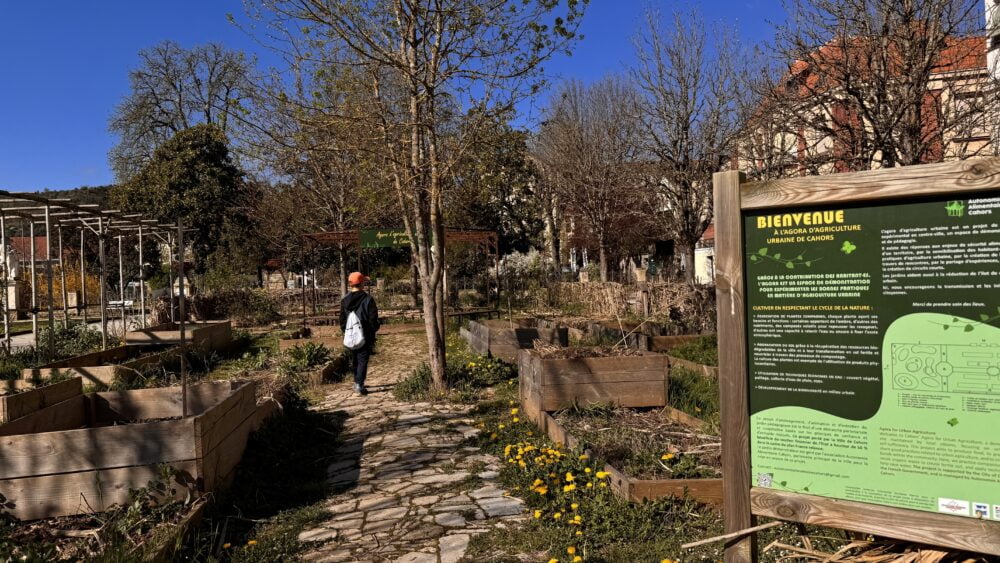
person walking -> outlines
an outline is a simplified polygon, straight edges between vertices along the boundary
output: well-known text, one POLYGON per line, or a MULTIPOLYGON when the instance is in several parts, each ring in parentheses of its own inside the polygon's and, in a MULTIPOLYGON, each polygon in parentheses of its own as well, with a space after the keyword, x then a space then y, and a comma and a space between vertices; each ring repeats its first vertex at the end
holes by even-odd
POLYGON ((345 335, 345 343, 352 352, 354 371, 354 391, 361 395, 367 395, 365 384, 369 359, 376 341, 376 334, 380 327, 380 323, 377 305, 374 299, 364 288, 369 281, 368 277, 359 272, 353 272, 348 277, 349 293, 342 299, 340 317, 340 326, 345 335), (360 325, 361 333, 363 337, 363 343, 354 347, 353 342, 348 344, 348 325, 352 320, 352 312, 360 325))

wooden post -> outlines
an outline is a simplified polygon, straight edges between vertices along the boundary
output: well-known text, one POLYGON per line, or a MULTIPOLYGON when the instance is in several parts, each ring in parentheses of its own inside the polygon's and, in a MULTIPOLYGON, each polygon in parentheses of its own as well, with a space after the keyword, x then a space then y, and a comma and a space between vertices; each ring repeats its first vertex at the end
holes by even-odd
POLYGON ((11 352, 11 343, 9 315, 10 309, 9 259, 6 235, 6 220, 5 215, 0 214, 0 247, 2 247, 3 273, 2 284, 3 282, 4 293, 2 301, 3 307, 4 342, 6 351, 11 352))
POLYGON ((53 282, 51 233, 52 234, 51 214, 50 205, 45 205, 45 222, 46 228, 45 245, 46 261, 45 265, 47 293, 48 335, 47 357, 50 361, 53 359, 55 350, 54 326, 54 287, 53 282))
POLYGON ((143 229, 141 225, 138 227, 139 263, 140 300, 140 325, 144 330, 147 326, 145 291, 145 283, 143 249, 143 229))
POLYGON ((29 220, 29 238, 30 242, 29 246, 30 264, 31 302, 32 328, 34 346, 38 347, 38 314, 36 268, 35 231, 35 227, 34 220, 29 220))
POLYGON ((61 282, 62 305, 63 313, 63 321, 64 328, 68 328, 69 326, 68 299, 64 259, 62 224, 60 224, 57 229, 59 240, 58 251, 59 255, 58 260, 60 270, 61 282))
POLYGON ((124 295, 124 284, 123 261, 123 235, 118 235, 118 243, 119 289, 119 294, 121 314, 122 332, 123 337, 127 330, 127 319, 124 295))
POLYGON ((304 329, 307 325, 307 316, 306 281, 306 272, 305 268, 302 272, 301 286, 302 308, 302 316, 303 314, 302 325, 304 329))
POLYGON ((78 303, 78 312, 82 312, 82 318, 85 328, 88 324, 87 302, 86 283, 85 256, 85 232, 88 227, 83 224, 80 231, 80 293, 78 303))
MULTIPOLYGON (((746 355, 746 329, 744 303, 744 288, 742 256, 743 246, 740 185, 744 178, 740 172, 726 171, 713 175, 718 266, 716 272, 719 348, 719 372, 723 473, 725 477, 724 490, 724 509, 725 531, 730 534, 754 526, 750 500, 751 477, 750 466, 748 381, 746 355)), ((737 537, 726 543, 725 563, 748 563, 757 561, 756 537, 737 537)))
POLYGON ((177 222, 177 248, 179 268, 178 285, 179 283, 179 312, 180 356, 181 385, 182 397, 182 417, 188 417, 187 378, 187 374, 185 358, 186 356, 186 347, 185 343, 186 335, 186 321, 184 281, 185 281, 184 262, 183 221, 179 218, 177 222))
POLYGON ((175 251, 175 247, 172 234, 168 233, 168 282, 169 286, 168 297, 168 301, 169 319, 171 323, 175 323, 174 306, 173 308, 174 291, 173 268, 173 261, 171 257, 175 251))
POLYGON ((108 327, 107 318, 107 302, 106 279, 105 231, 103 217, 99 217, 98 222, 99 255, 100 297, 100 312, 102 339, 102 350, 107 350, 107 331, 108 327))

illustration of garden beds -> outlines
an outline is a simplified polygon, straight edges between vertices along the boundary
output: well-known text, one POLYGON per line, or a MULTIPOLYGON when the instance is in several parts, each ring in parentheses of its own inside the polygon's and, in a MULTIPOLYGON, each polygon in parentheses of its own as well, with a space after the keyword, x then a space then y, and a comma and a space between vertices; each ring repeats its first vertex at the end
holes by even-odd
POLYGON ((510 363, 517 363, 519 350, 532 349, 537 341, 563 347, 568 346, 568 333, 566 327, 545 328, 546 323, 539 323, 538 319, 529 318, 525 319, 470 321, 468 327, 461 330, 461 335, 478 355, 495 357, 510 363))
POLYGON ((129 501, 129 490, 142 488, 162 473, 164 466, 171 466, 177 496, 197 496, 228 484, 243 454, 248 436, 275 409, 269 402, 257 407, 254 383, 239 384, 228 382, 204 383, 190 387, 187 394, 188 416, 182 418, 182 395, 179 387, 81 394, 78 386, 70 398, 39 408, 0 425, 0 493, 5 514, 24 520, 100 512, 129 501))
POLYGON ((668 496, 690 496, 699 501, 718 506, 722 504, 721 445, 710 425, 693 415, 669 406, 670 358, 623 347, 566 348, 538 346, 533 350, 521 350, 519 357, 519 392, 524 414, 557 443, 585 449, 606 462, 613 489, 619 497, 635 502, 668 496))

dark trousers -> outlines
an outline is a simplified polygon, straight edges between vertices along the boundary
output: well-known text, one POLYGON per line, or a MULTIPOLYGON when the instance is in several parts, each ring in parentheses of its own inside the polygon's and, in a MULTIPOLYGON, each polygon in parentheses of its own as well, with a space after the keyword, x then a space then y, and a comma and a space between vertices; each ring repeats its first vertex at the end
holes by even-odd
POLYGON ((373 345, 369 343, 367 343, 359 349, 352 351, 353 361, 355 374, 354 375, 354 381, 357 385, 364 386, 368 368, 368 364, 373 345))

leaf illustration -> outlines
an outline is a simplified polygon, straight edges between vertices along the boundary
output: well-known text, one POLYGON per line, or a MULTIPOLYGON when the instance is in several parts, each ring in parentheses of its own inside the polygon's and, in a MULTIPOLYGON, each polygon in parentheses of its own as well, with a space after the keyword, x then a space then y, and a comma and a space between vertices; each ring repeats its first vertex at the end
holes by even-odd
POLYGON ((783 487, 787 487, 787 481, 782 481, 778 484, 781 485, 783 487))
POLYGON ((790 261, 786 263, 786 268, 789 269, 794 269, 795 266, 793 262, 790 261))
POLYGON ((762 256, 767 256, 768 248, 766 247, 762 247, 764 248, 759 249, 758 254, 762 256))
POLYGON ((980 317, 981 321, 986 322, 988 322, 990 318, 990 316, 986 314, 981 314, 980 317))
POLYGON ((958 426, 959 422, 957 418, 953 418, 949 420, 946 423, 952 427, 958 426))
POLYGON ((775 253, 773 256, 774 259, 777 260, 781 258, 781 254, 779 253, 775 253))
POLYGON ((951 328, 951 326, 949 325, 942 325, 944 330, 947 330, 951 328))
POLYGON ((841 250, 845 254, 849 255, 857 249, 857 246, 852 243, 852 242, 848 240, 843 243, 841 250))
POLYGON ((756 255, 752 255, 751 254, 750 259, 753 262, 757 262, 758 260, 758 256, 756 255))
POLYGON ((964 329, 964 332, 970 332, 974 331, 974 326, 971 324, 967 324, 964 329))
POLYGON ((806 267, 811 267, 812 262, 811 261, 807 261, 804 263, 806 267))

